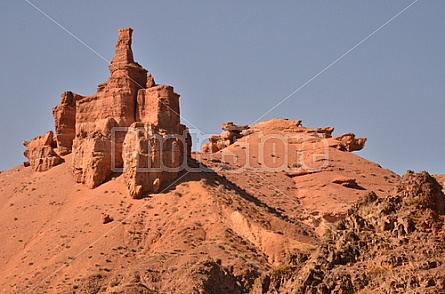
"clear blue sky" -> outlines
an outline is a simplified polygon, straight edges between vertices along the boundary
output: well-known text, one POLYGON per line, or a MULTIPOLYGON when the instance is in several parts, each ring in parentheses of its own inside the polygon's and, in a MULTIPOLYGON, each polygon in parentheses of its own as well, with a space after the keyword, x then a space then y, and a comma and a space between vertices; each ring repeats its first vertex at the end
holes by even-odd
MULTIPOLYGON (((427 170, 433 173, 445 173, 444 135, 445 87, 445 0, 420 0, 367 39, 363 40, 414 1, 168 1, 45 1, 29 0, 36 6, 107 60, 113 57, 118 27, 133 27, 133 48, 135 60, 150 71, 158 83, 171 84, 181 96, 182 116, 205 133, 219 133, 222 121, 251 124, 357 44, 362 43, 261 119, 284 117, 302 120, 306 127, 334 126, 336 135, 349 131, 368 138, 367 147, 358 154, 402 174, 406 169, 427 170)), ((52 107, 59 103, 61 93, 70 90, 85 95, 94 94, 97 85, 108 78, 107 62, 24 0, 3 1, 0 13, 0 124, 0 170, 10 168, 24 161, 22 142, 53 128, 52 107)))

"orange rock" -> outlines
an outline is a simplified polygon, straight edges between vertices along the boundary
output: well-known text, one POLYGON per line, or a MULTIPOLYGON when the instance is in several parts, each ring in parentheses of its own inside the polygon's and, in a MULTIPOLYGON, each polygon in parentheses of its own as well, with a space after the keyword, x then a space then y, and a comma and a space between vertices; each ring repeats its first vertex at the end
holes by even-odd
POLYGON ((30 150, 36 147, 45 146, 49 146, 53 147, 55 145, 54 138, 54 133, 51 131, 49 131, 42 135, 34 137, 31 141, 24 141, 23 144, 26 147, 30 150))
POLYGON ((191 152, 191 138, 186 127, 180 124, 179 109, 179 94, 175 93, 173 87, 168 85, 157 85, 152 75, 135 61, 131 47, 133 29, 123 28, 118 30, 118 39, 116 45, 116 52, 109 66, 110 76, 107 81, 99 85, 95 94, 88 96, 83 96, 70 92, 63 93, 61 103, 53 108, 57 138, 58 152, 65 155, 73 151, 72 172, 75 180, 93 189, 106 181, 113 172, 112 168, 121 169, 125 166, 125 176, 130 193, 134 197, 138 197, 144 192, 158 191, 162 183, 172 180, 177 176, 177 171, 191 152), (153 171, 151 167, 157 169, 165 167, 172 170, 164 171, 153 171), (148 145, 154 147, 149 150, 148 145), (136 133, 138 138, 133 138, 136 133))
POLYGON ((27 148, 24 153, 24 156, 28 158, 29 162, 23 164, 25 167, 30 166, 34 171, 41 172, 45 171, 65 161, 52 149, 56 146, 56 142, 54 140, 54 135, 52 131, 47 131, 44 135, 38 136, 34 138, 30 141, 24 141, 23 144, 27 148))
POLYGON ((95 188, 104 182, 112 173, 111 164, 111 140, 100 133, 94 133, 87 138, 79 140, 77 138, 74 140, 73 149, 74 151, 72 171, 76 181, 85 185, 90 188, 95 188))
POLYGON ((62 158, 54 152, 53 148, 49 146, 39 146, 30 150, 29 155, 29 161, 30 165, 33 170, 38 172, 42 172, 46 171, 55 166, 64 162, 62 158))
POLYGON ((217 152, 234 143, 238 139, 250 134, 248 125, 237 125, 232 122, 224 122, 220 128, 224 131, 219 135, 209 135, 209 143, 203 145, 202 150, 203 153, 213 153, 217 152))
POLYGON ((53 114, 55 122, 55 128, 57 136, 56 139, 59 153, 63 155, 71 152, 72 148, 73 141, 75 137, 76 108, 76 101, 84 97, 77 94, 68 91, 61 94, 61 103, 53 108, 53 114))
POLYGON ((335 147, 342 151, 347 151, 349 152, 358 151, 364 148, 367 138, 356 138, 354 133, 347 133, 340 136, 330 139, 329 145, 332 147, 335 147))

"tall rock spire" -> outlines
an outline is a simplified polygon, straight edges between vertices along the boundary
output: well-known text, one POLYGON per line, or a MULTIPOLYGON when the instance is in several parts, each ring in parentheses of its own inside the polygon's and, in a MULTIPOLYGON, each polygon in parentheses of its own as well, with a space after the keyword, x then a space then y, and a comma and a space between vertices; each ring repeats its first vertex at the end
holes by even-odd
POLYGON ((118 30, 118 39, 116 45, 116 52, 111 62, 112 65, 130 64, 135 62, 134 61, 133 54, 131 46, 132 42, 132 34, 133 30, 130 28, 122 28, 118 30))

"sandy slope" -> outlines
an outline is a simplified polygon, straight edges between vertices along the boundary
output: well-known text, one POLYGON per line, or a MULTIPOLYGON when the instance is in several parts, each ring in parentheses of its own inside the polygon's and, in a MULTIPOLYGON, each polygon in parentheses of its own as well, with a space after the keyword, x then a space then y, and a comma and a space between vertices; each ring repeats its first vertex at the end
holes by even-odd
POLYGON ((29 169, 18 167, 0 174, 1 192, 1 236, 4 236, 0 256, 2 264, 0 286, 3 293, 65 293, 71 291, 89 291, 94 293, 94 288, 118 291, 119 287, 170 292, 174 289, 189 292, 205 286, 206 275, 199 279, 200 267, 221 260, 221 272, 228 271, 241 286, 228 286, 243 289, 253 282, 253 278, 279 264, 293 251, 316 243, 315 237, 311 237, 310 229, 293 221, 254 198, 223 178, 211 172, 185 174, 183 178, 163 193, 151 196, 142 200, 134 200, 126 196, 123 180, 120 176, 91 191, 79 184, 74 183, 69 173, 69 165, 65 163, 44 173, 32 173, 29 169), (102 223, 102 214, 108 214, 115 220, 107 224, 102 223))
POLYGON ((335 148, 328 147, 326 140, 319 138, 312 140, 311 134, 295 132, 292 128, 294 121, 282 119, 267 120, 251 127, 255 132, 232 145, 215 154, 194 154, 197 158, 243 188, 251 194, 269 205, 278 209, 290 217, 304 221, 310 225, 315 227, 320 235, 324 232, 329 223, 333 222, 344 216, 349 207, 362 195, 369 191, 373 191, 382 198, 391 189, 400 177, 395 173, 361 157, 355 153, 340 151, 335 148), (347 187, 334 181, 354 178, 356 185, 351 187, 347 187))
MULTIPOLYGON (((196 169, 202 161, 201 171, 184 172, 176 182, 164 188, 162 193, 150 195, 142 200, 135 200, 128 197, 123 177, 119 174, 93 191, 74 181, 70 174, 71 155, 64 158, 66 162, 44 173, 35 173, 21 166, 0 173, 0 234, 2 241, 0 248, 0 293, 180 293, 247 293, 256 278, 287 263, 300 253, 313 251, 322 240, 318 237, 335 221, 345 216, 347 211, 359 197, 372 190, 382 198, 401 177, 355 154, 327 147, 323 140, 299 141, 285 120, 271 120, 251 127, 255 132, 218 153, 212 155, 195 153, 189 164, 196 169), (265 134, 292 135, 287 145, 281 145, 272 138, 267 144, 260 144, 265 134), (105 214, 114 220, 106 225, 102 221, 105 214), (344 180, 355 180, 355 185, 345 185, 344 180)), ((437 175, 439 182, 444 183, 445 176, 437 175)))

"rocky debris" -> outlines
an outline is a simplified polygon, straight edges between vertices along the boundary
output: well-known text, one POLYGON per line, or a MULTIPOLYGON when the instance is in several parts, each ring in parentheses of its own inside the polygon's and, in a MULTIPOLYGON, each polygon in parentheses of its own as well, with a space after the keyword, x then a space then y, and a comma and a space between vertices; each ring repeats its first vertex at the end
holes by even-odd
POLYGON ((44 135, 38 136, 34 138, 30 141, 24 141, 23 145, 27 148, 24 153, 24 156, 28 158, 29 161, 24 163, 24 166, 31 166, 32 170, 38 172, 42 172, 46 171, 55 166, 64 162, 64 160, 54 151, 53 147, 55 147, 56 143, 54 139, 54 135, 52 131, 47 131, 44 135))
POLYGON ((230 145, 236 142, 240 138, 248 135, 253 131, 249 130, 249 125, 237 125, 232 122, 224 122, 220 128, 224 131, 219 135, 209 135, 209 143, 202 145, 202 153, 213 153, 217 152, 230 145))
POLYGON ((426 172, 415 173, 408 171, 394 191, 385 198, 379 198, 372 192, 366 194, 349 210, 346 218, 340 221, 326 232, 318 249, 312 254, 302 253, 304 258, 292 258, 286 267, 274 271, 257 280, 251 293, 412 293, 441 293, 445 291, 445 279, 442 274, 445 269, 443 257, 445 250, 445 235, 443 209, 445 197, 438 182, 426 172))
POLYGON ((179 94, 175 93, 173 87, 168 85, 157 85, 152 75, 135 61, 131 47, 133 29, 123 28, 118 30, 118 39, 116 45, 116 52, 109 66, 110 76, 107 81, 99 85, 95 94, 88 96, 84 96, 68 91, 61 94, 61 103, 53 108, 53 113, 57 137, 54 140, 52 131, 23 144, 27 147, 25 154, 34 170, 39 171, 46 170, 63 161, 55 152, 53 148, 62 156, 73 152, 72 173, 76 181, 94 189, 108 179, 114 171, 124 171, 128 188, 132 197, 138 197, 145 192, 158 192, 164 182, 172 181, 191 153, 191 138, 186 126, 180 124, 179 94), (164 167, 169 170, 163 171, 164 167))
POLYGON ((438 214, 443 215, 445 214, 445 199, 441 185, 430 175, 426 171, 415 173, 412 171, 408 170, 403 176, 400 183, 393 191, 394 194, 402 195, 405 203, 409 204, 414 204, 422 208, 428 208, 434 211, 438 214))
POLYGON ((106 214, 102 216, 102 223, 105 224, 112 222, 114 219, 112 217, 111 218, 109 214, 106 214))

